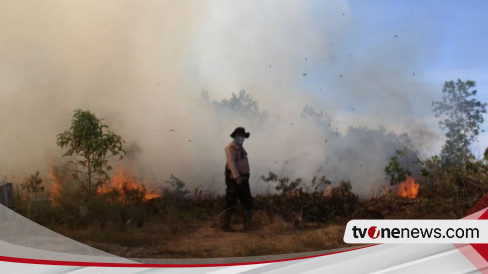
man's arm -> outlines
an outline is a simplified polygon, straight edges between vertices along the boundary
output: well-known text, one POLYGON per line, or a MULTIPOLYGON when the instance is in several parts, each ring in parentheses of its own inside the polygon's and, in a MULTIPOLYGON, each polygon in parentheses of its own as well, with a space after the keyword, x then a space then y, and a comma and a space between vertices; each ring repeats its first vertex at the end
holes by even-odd
POLYGON ((230 145, 225 148, 226 155, 227 161, 227 165, 229 168, 231 172, 232 176, 232 178, 238 180, 238 184, 240 181, 240 175, 236 167, 235 160, 236 160, 235 147, 231 145, 230 145))

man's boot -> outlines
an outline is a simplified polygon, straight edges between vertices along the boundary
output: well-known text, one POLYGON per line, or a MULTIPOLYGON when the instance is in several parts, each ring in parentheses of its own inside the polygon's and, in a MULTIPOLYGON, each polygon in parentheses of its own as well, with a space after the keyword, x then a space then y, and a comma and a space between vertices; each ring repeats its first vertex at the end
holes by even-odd
POLYGON ((222 219, 223 224, 222 226, 222 230, 230 232, 231 231, 233 231, 230 225, 232 213, 232 211, 231 209, 227 209, 224 214, 223 217, 223 221, 222 219))
POLYGON ((252 229, 252 214, 251 210, 245 210, 244 227, 245 230, 248 231, 252 229))

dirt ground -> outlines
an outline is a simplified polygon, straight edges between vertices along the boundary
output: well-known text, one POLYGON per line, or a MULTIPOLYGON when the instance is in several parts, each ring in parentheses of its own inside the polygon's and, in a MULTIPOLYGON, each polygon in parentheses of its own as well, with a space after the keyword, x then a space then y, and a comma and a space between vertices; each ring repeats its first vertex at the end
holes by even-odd
POLYGON ((110 234, 98 229, 70 230, 61 228, 57 229, 60 233, 91 246, 125 258, 221 258, 259 256, 296 253, 326 250, 344 247, 354 247, 343 242, 343 237, 346 225, 330 225, 315 223, 305 223, 299 228, 278 218, 264 222, 258 211, 254 218, 256 226, 252 231, 244 231, 241 223, 237 221, 232 224, 235 231, 231 232, 222 231, 217 223, 210 220, 204 221, 195 227, 176 230, 164 222, 152 222, 145 225, 141 228, 129 227, 125 231, 110 234))
MULTIPOLYGON (((242 217, 235 213, 232 223, 235 232, 226 232, 221 229, 220 218, 222 214, 189 214, 185 211, 171 210, 165 214, 149 215, 142 227, 138 227, 135 221, 126 225, 110 223, 103 226, 94 222, 87 226, 76 228, 59 225, 46 225, 51 229, 80 242, 115 255, 127 258, 164 259, 231 258, 257 256, 280 255, 298 253, 328 251, 343 248, 349 249, 356 247, 343 242, 344 231, 348 218, 330 218, 320 222, 304 222, 300 219, 298 225, 296 220, 285 221, 277 214, 269 216, 264 210, 253 210, 253 222, 256 227, 251 231, 243 231, 242 217)), ((454 210, 459 207, 458 203, 435 199, 426 199, 408 200, 395 197, 383 197, 362 202, 357 210, 349 219, 418 219, 427 218, 450 219, 460 218, 472 206, 466 205, 460 209, 454 210)))
POLYGON ((171 239, 160 239, 155 241, 148 245, 130 247, 104 243, 96 243, 94 246, 117 255, 129 258, 214 258, 271 255, 323 250, 347 246, 342 240, 344 233, 345 226, 337 226, 333 225, 328 227, 303 230, 298 230, 294 228, 281 227, 276 230, 274 224, 263 228, 248 232, 241 231, 233 232, 224 232, 218 228, 207 225, 187 235, 179 235, 171 239))

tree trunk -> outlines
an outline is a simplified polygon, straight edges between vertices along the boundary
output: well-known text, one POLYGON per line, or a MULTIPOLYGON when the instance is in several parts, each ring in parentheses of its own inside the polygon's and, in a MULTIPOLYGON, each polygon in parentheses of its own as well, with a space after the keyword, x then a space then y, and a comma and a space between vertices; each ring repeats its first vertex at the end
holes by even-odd
POLYGON ((88 177, 88 193, 91 193, 91 181, 92 173, 91 160, 89 159, 87 159, 88 177))

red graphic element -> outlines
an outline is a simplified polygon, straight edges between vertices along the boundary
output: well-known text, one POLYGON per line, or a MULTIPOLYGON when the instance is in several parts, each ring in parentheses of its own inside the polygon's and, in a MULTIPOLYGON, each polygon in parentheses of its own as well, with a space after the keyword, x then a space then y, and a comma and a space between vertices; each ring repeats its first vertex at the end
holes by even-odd
MULTIPOLYGON (((488 263, 488 244, 455 244, 459 251, 465 255, 467 259, 483 273, 487 273, 488 263)), ((488 219, 488 194, 486 194, 466 215, 463 219, 475 219, 484 220, 488 219)))
POLYGON ((126 268, 130 267, 145 268, 174 268, 178 267, 181 268, 186 267, 190 268, 195 267, 218 267, 227 266, 250 265, 282 262, 300 260, 320 257, 343 253, 362 249, 375 246, 378 244, 374 244, 367 246, 361 247, 340 251, 329 253, 289 259, 274 260, 253 262, 231 263, 209 264, 160 264, 130 263, 116 263, 94 262, 67 261, 49 260, 39 259, 21 258, 4 256, 0 256, 0 261, 7 262, 31 264, 50 265, 79 266, 90 267, 122 267, 126 268))
POLYGON ((230 152, 233 152, 234 150, 234 146, 230 146, 229 149, 230 152))
MULTIPOLYGON (((488 244, 471 244, 472 247, 487 261, 488 261, 488 244)), ((478 219, 483 220, 484 220, 488 219, 488 210, 484 212, 478 219)))
POLYGON ((465 217, 480 211, 488 207, 488 194, 486 194, 483 198, 476 203, 473 207, 465 216, 465 217))
POLYGON ((379 228, 378 230, 376 226, 371 226, 368 230, 368 236, 373 239, 375 239, 379 237, 379 228))

